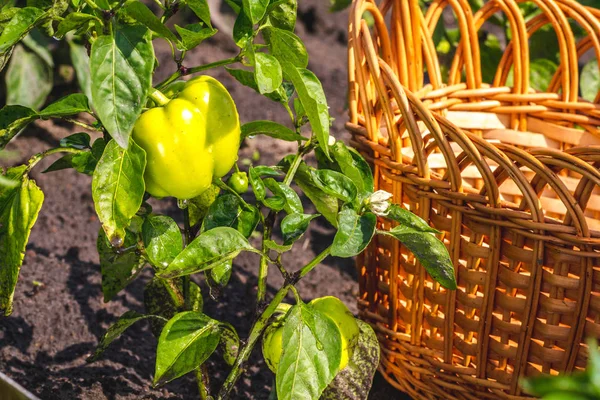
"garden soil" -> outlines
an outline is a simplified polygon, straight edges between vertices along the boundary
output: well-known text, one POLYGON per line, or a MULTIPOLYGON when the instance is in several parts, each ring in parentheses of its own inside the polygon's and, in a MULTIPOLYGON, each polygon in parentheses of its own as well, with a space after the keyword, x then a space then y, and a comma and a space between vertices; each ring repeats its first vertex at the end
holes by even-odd
MULTIPOLYGON (((32 231, 16 292, 12 317, 0 319, 0 370, 43 400, 102 399, 198 399, 198 391, 193 380, 185 377, 155 390, 151 388, 157 343, 146 322, 137 323, 107 349, 102 360, 88 365, 85 360, 94 349, 105 330, 129 309, 143 312, 143 289, 150 277, 148 269, 109 303, 103 302, 96 240, 100 225, 93 208, 90 177, 68 170, 45 174, 39 173, 54 160, 45 160, 32 175, 45 194, 45 200, 37 223, 32 231)), ((305 40, 311 60, 309 67, 321 79, 328 99, 333 122, 332 134, 343 141, 349 139, 343 128, 346 119, 347 68, 346 64, 347 12, 332 14, 327 11, 328 0, 301 0, 297 32, 305 40)), ((200 282, 205 294, 205 312, 212 317, 232 323, 245 338, 251 326, 256 288, 258 259, 255 255, 244 254, 236 259, 230 283, 223 291, 218 302, 208 299, 208 290, 204 282, 200 282)), ((357 273, 353 261, 329 257, 297 286, 305 302, 320 296, 333 295, 339 297, 356 313, 357 273)), ((290 123, 283 108, 235 82, 224 70, 209 71, 228 87, 236 102, 243 123, 260 119, 270 119, 283 123, 290 123)), ((40 121, 31 125, 9 147, 21 162, 33 154, 58 145, 59 139, 80 130, 66 123, 40 121)), ((231 398, 238 399, 268 399, 274 377, 264 363, 258 347, 231 398)), ((334 231, 323 222, 316 222, 283 261, 289 269, 297 269, 309 261, 331 242, 334 231)), ((236 47, 226 35, 218 34, 187 55, 186 65, 198 65, 236 55, 236 47)), ((266 138, 247 140, 241 152, 242 159, 260 154, 260 164, 273 165, 284 155, 295 151, 295 145, 277 143, 266 138)), ((157 55, 160 65, 156 79, 163 79, 176 68, 165 42, 157 41, 157 55)), ((216 353, 209 361, 212 386, 217 388, 229 370, 216 353)), ((378 376, 371 394, 372 399, 404 399, 403 395, 393 390, 378 376)), ((153 201, 154 210, 168 214, 181 223, 181 213, 173 200, 153 201)), ((281 286, 282 280, 277 272, 269 276, 270 296, 281 286)), ((52 93, 56 98, 65 93, 52 93)))

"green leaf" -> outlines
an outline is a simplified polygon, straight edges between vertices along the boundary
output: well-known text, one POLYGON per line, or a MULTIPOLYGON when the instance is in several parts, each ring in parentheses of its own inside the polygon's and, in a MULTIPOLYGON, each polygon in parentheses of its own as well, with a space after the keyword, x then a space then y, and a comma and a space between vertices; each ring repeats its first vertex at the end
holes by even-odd
POLYGON ((588 101, 593 102, 597 95, 600 90, 600 72, 598 66, 598 61, 595 59, 591 59, 583 68, 581 73, 580 80, 580 86, 582 97, 588 101))
POLYGON ((92 105, 91 84, 90 68, 89 65, 90 60, 85 47, 70 40, 68 40, 71 60, 76 73, 77 79, 82 92, 86 95, 89 104, 92 105))
POLYGON ((359 320, 355 320, 358 324, 360 331, 358 342, 354 348, 352 355, 347 366, 339 372, 323 393, 320 400, 367 400, 376 370, 379 363, 380 349, 378 339, 372 327, 368 324, 359 320))
POLYGON ((353 202, 357 195, 357 189, 352 180, 342 173, 336 171, 324 169, 310 169, 314 184, 326 193, 339 199, 347 203, 353 202))
POLYGON ((285 245, 281 245, 272 240, 265 240, 264 242, 265 248, 276 251, 276 252, 283 253, 291 250, 293 246, 293 244, 285 245))
POLYGON ((192 49, 197 46, 205 40, 210 37, 216 34, 217 30, 209 27, 203 27, 198 24, 191 24, 183 28, 175 24, 175 28, 181 37, 182 38, 181 45, 179 46, 181 50, 188 50, 192 49))
POLYGON ((552 78, 558 67, 553 61, 545 59, 537 59, 530 62, 530 82, 532 87, 537 90, 542 92, 546 91, 552 79, 552 78))
POLYGON ((334 238, 331 249, 331 255, 346 258, 355 256, 361 253, 367 246, 370 242, 375 232, 377 219, 375 214, 368 212, 363 215, 359 215, 353 210, 348 208, 341 211, 338 218, 338 230, 334 238))
POLYGON ((137 322, 148 318, 157 319, 161 319, 160 317, 153 315, 146 315, 140 314, 134 311, 128 311, 119 317, 117 321, 112 325, 109 328, 102 337, 95 351, 86 361, 90 363, 97 361, 112 342, 119 338, 127 329, 137 322))
POLYGON ((4 28, 0 37, 0 54, 4 54, 14 45, 25 37, 31 29, 33 29, 40 20, 46 15, 44 11, 38 8, 32 7, 25 7, 19 9, 9 22, 4 28))
MULTIPOLYGON (((224 67, 237 81, 243 85, 251 88, 256 91, 260 93, 253 72, 241 69, 235 69, 224 67)), ((269 99, 286 105, 289 100, 289 97, 283 85, 274 91, 270 93, 262 94, 269 99)))
POLYGON ((346 8, 351 4, 352 0, 330 0, 330 4, 331 4, 330 10, 331 12, 335 12, 340 11, 346 8))
POLYGON ((270 93, 278 89, 282 83, 282 72, 280 64, 274 56, 265 53, 259 52, 255 54, 255 78, 258 89, 261 94, 270 93))
MULTIPOLYGON (((90 113, 91 111, 89 107, 87 97, 81 93, 77 93, 68 95, 54 102, 38 113, 41 118, 60 117, 64 117, 78 114, 84 112, 90 113)), ((89 145, 89 138, 88 143, 89 145)))
POLYGON ((341 360, 342 346, 341 334, 334 321, 309 305, 299 304, 290 309, 284 323, 283 332, 283 351, 276 375, 276 384, 278 400, 317 399, 337 374, 341 360))
POLYGON ((23 40, 22 43, 30 50, 34 52, 49 66, 54 67, 52 55, 49 49, 50 43, 49 39, 40 32, 39 29, 34 28, 30 32, 23 40))
MULTIPOLYGON (((291 64, 295 67, 302 68, 306 68, 308 64, 308 54, 302 40, 292 32, 274 27, 265 27, 262 31, 265 40, 269 47, 270 52, 280 63, 283 68, 285 63, 291 64)), ((284 67, 284 73, 286 72, 284 67)))
POLYGON ((544 398, 546 396, 553 394, 562 394, 562 400, 589 400, 597 397, 587 397, 591 385, 587 372, 579 372, 568 375, 561 375, 555 376, 547 375, 543 375, 523 380, 522 386, 527 393, 544 398))
POLYGON ((329 113, 326 98, 321 84, 317 77, 310 71, 306 69, 296 67, 289 63, 282 64, 285 76, 293 83, 311 125, 312 129, 318 140, 319 146, 328 158, 329 156, 328 142, 329 138, 329 113))
POLYGON ((242 5, 243 3, 243 9, 249 18, 253 25, 258 23, 262 19, 265 14, 267 7, 269 4, 269 0, 243 0, 242 5))
POLYGON ((154 385, 160 385, 182 376, 200 366, 214 351, 218 345, 220 338, 218 322, 199 312, 187 311, 175 315, 164 327, 158 342, 154 385))
POLYGON ((227 260, 211 269, 209 273, 212 282, 211 287, 212 290, 212 284, 215 284, 220 288, 227 285, 231 277, 233 265, 231 260, 227 260))
POLYGON ((373 176, 369 165, 361 155, 355 150, 346 146, 343 142, 337 141, 334 145, 330 147, 330 151, 333 161, 332 163, 324 157, 319 156, 323 153, 318 150, 317 154, 319 162, 319 166, 321 169, 321 162, 325 163, 325 168, 333 169, 341 173, 352 181, 356 187, 361 201, 366 197, 373 193, 374 187, 373 176))
POLYGON ((269 21, 272 26, 292 32, 294 31, 297 17, 297 6, 298 8, 297 0, 284 0, 275 2, 269 6, 268 12, 269 14, 269 21))
POLYGON ((230 324, 223 322, 219 323, 220 335, 220 340, 219 347, 227 364, 231 366, 235 361, 237 357, 239 351, 240 341, 239 337, 234 327, 230 324))
POLYGON ((288 245, 299 239, 306 231, 311 221, 321 215, 318 214, 308 214, 297 213, 288 215, 281 221, 281 228, 284 244, 284 245, 288 245))
POLYGON ((249 167, 249 180, 257 200, 262 202, 265 199, 266 193, 265 185, 254 167, 249 167))
POLYGON ((91 139, 88 133, 83 132, 79 132, 68 136, 61 139, 59 143, 60 147, 78 149, 82 150, 87 149, 91 149, 90 144, 91 139))
POLYGON ((7 91, 6 105, 20 105, 32 108, 37 109, 43 105, 53 86, 53 69, 48 65, 34 52, 26 50, 23 46, 17 45, 14 50, 6 72, 5 78, 7 91))
POLYGON ((97 114, 106 129, 119 145, 124 148, 128 147, 131 131, 144 106, 152 80, 152 74, 155 56, 148 29, 142 26, 123 26, 117 29, 114 35, 103 35, 98 37, 92 45, 90 59, 92 100, 97 114))
POLYGON ((139 1, 135 0, 125 3, 127 4, 123 8, 127 15, 146 27, 161 37, 175 43, 177 42, 177 38, 159 19, 146 5, 139 1))
POLYGON ((8 170, 4 177, 12 181, 20 181, 17 186, 0 186, 0 313, 6 316, 11 314, 14 293, 30 233, 36 221, 44 199, 44 195, 34 181, 23 175, 25 167, 16 167, 8 170))
MULTIPOLYGON (((121 253, 114 249, 108 241, 105 232, 100 230, 97 241, 97 249, 99 255, 102 279, 102 289, 104 297, 104 302, 108 302, 131 282, 136 278, 143 268, 145 261, 136 251, 128 251, 121 253)), ((137 245, 137 235, 129 230, 123 245, 127 247, 131 247, 137 245)))
POLYGON ((274 168, 262 165, 252 167, 256 175, 256 176, 261 177, 267 176, 268 177, 277 177, 281 175, 280 171, 274 168))
POLYGON ((142 204, 145 188, 143 177, 146 162, 145 151, 132 141, 128 149, 124 149, 118 145, 116 141, 112 140, 107 145, 94 173, 92 183, 92 194, 96 211, 110 242, 117 247, 122 243, 125 233, 125 229, 142 204))
POLYGON ((56 37, 61 38, 69 32, 73 30, 78 29, 83 26, 89 24, 90 21, 95 20, 96 22, 103 23, 100 19, 93 15, 86 13, 74 12, 69 14, 59 23, 57 32, 55 34, 56 37))
POLYGON ((386 218, 393 220, 403 225, 411 228, 417 231, 424 232, 437 233, 441 233, 436 229, 429 226, 426 221, 421 218, 415 214, 407 210, 396 204, 390 204, 386 218))
POLYGON ((190 225, 194 226, 204 219, 209 208, 216 199, 220 192, 220 188, 213 184, 211 187, 198 196, 189 200, 188 203, 188 207, 190 219, 190 225))
POLYGON ((268 178, 264 180, 264 185, 271 190, 275 196, 285 199, 285 203, 284 208, 288 214, 299 213, 303 213, 303 208, 302 203, 297 193, 289 186, 283 183, 277 181, 272 178, 268 178))
POLYGON ((230 193, 226 193, 215 200, 210 206, 203 222, 202 231, 208 231, 217 227, 230 227, 239 231, 244 237, 248 238, 252 233, 258 224, 260 217, 260 213, 258 209, 251 205, 245 206, 238 197, 230 193))
POLYGON ((92 175, 95 169, 98 160, 93 156, 92 152, 81 152, 83 153, 67 154, 56 161, 45 170, 42 172, 45 173, 72 168, 81 173, 92 175))
POLYGON ((14 48, 15 47, 11 48, 4 53, 2 54, 0 54, 0 71, 2 71, 10 59, 14 48))
POLYGON ((282 125, 275 122, 263 120, 255 121, 244 124, 241 128, 243 138, 252 137, 258 134, 262 134, 273 138, 291 142, 302 141, 308 140, 303 136, 298 134, 292 130, 282 125))
MULTIPOLYGON (((319 188, 314 181, 312 176, 310 167, 302 161, 296 173, 294 181, 315 206, 318 212, 324 216, 333 226, 337 226, 337 218, 339 207, 338 200, 334 197, 329 195, 319 188)), ((279 163, 287 173, 292 157, 286 157, 279 163)))
POLYGON ((243 49, 245 48, 248 42, 253 36, 253 26, 252 22, 243 8, 239 13, 234 24, 233 31, 233 39, 237 46, 243 49))
POLYGON ((430 275, 444 287, 448 289, 456 289, 457 286, 454 274, 454 270, 450 256, 446 247, 437 237, 430 233, 419 231, 408 226, 400 225, 388 231, 378 231, 378 233, 394 237, 410 250, 424 267, 430 275))
POLYGON ((30 108, 18 105, 8 105, 0 109, 0 150, 3 150, 10 140, 15 136, 29 123, 37 118, 37 113, 30 108))
POLYGON ((167 267, 183 249, 183 241, 180 229, 176 222, 171 218, 165 215, 149 215, 144 221, 142 228, 142 237, 148 258, 153 265, 159 268, 167 267))
POLYGON ((201 234, 190 243, 175 259, 166 269, 157 273, 157 275, 163 278, 171 278, 179 276, 189 275, 195 273, 212 268, 225 261, 234 259, 242 251, 252 251, 254 250, 245 237, 238 231, 229 227, 217 227, 201 234))
POLYGON ((212 28, 209 5, 208 6, 207 0, 187 0, 186 3, 188 6, 201 21, 209 27, 212 28))

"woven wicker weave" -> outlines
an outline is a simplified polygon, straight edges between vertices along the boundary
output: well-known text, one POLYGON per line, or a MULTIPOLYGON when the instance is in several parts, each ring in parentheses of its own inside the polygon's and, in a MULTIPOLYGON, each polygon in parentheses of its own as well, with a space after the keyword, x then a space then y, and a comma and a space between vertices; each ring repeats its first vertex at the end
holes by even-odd
MULTIPOLYGON (((526 23, 515 0, 491 0, 474 14, 465 0, 435 0, 424 15, 417 0, 355 0, 349 15, 349 99, 352 142, 373 165, 377 188, 392 192, 394 199, 441 231, 454 263, 459 287, 457 291, 447 291, 429 277, 411 254, 394 240, 379 236, 359 259, 361 316, 375 327, 382 344, 381 372, 397 387, 420 399, 528 398, 519 387, 519 377, 585 368, 587 358, 586 337, 600 337, 600 129, 600 105, 578 99, 579 58, 590 49, 600 59, 600 10, 586 8, 571 0, 535 0, 541 13, 526 23), (559 41, 561 64, 546 94, 530 89, 528 37, 545 24, 552 24, 559 41), (512 37, 492 83, 482 83, 478 31, 486 20, 499 11, 508 16, 512 37), (445 84, 442 80, 432 33, 445 8, 451 7, 462 37, 445 84), (567 20, 575 20, 589 35, 576 42, 567 20), (375 19, 371 29, 362 17, 367 10, 375 19), (514 69, 513 87, 505 86, 510 69, 514 69)), ((381 218, 380 226, 389 229, 391 222, 381 218)))

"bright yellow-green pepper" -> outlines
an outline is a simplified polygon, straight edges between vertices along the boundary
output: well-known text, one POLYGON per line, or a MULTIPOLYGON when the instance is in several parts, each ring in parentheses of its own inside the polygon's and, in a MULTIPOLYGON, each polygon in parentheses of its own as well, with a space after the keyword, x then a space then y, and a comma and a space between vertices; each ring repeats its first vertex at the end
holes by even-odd
POLYGON ((170 196, 180 199, 191 199, 201 194, 210 187, 213 177, 219 178, 227 174, 237 160, 241 133, 238 113, 234 102, 227 90, 220 82, 210 76, 202 76, 188 81, 172 100, 165 98, 160 100, 160 95, 154 95, 152 100, 161 101, 162 105, 149 109, 140 116, 133 129, 133 140, 146 151, 147 164, 144 176, 147 192, 158 198, 170 196))

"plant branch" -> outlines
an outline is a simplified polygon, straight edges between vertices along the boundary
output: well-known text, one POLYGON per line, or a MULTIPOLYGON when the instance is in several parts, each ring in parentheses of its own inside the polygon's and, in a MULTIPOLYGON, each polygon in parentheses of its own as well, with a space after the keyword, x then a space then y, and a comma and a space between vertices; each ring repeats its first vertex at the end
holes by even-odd
MULTIPOLYGON (((254 347, 267 326, 268 321, 275 312, 282 310, 281 304, 292 287, 293 283, 287 282, 278 292, 254 324, 249 335, 247 342, 240 350, 231 370, 220 391, 217 398, 219 400, 223 400, 227 399, 236 382, 239 378, 243 370, 243 364, 246 363, 254 347)), ((295 282, 305 276, 330 254, 331 245, 318 255, 309 263, 304 266, 296 273, 295 282)))
POLYGON ((96 131, 101 132, 102 130, 97 128, 93 126, 78 120, 70 118, 64 118, 62 119, 68 122, 82 127, 88 130, 92 131, 96 131))
POLYGON ((36 154, 29 159, 27 169, 27 173, 40 161, 46 157, 54 154, 61 153, 70 153, 74 154, 83 153, 88 150, 79 149, 68 147, 58 147, 60 148, 55 148, 47 150, 41 153, 36 154))
POLYGON ((176 80, 181 77, 210 69, 221 66, 223 66, 239 62, 242 59, 241 54, 237 55, 237 56, 230 58, 211 63, 190 68, 183 67, 183 66, 162 82, 155 87, 160 90, 176 80))

